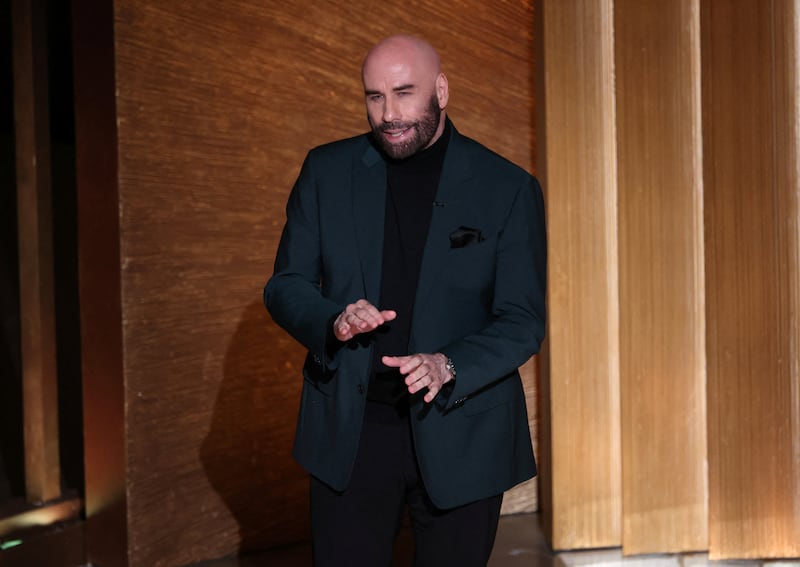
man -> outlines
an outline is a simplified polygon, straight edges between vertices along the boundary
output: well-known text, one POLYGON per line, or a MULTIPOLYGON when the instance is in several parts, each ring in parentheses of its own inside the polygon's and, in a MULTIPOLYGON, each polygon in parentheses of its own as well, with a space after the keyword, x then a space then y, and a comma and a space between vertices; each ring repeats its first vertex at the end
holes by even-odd
POLYGON ((316 148, 309 153, 288 202, 286 223, 264 299, 273 319, 308 349, 294 455, 311 474, 311 516, 314 556, 316 565, 390 565, 392 546, 407 504, 414 535, 416 565, 455 566, 485 565, 492 550, 504 490, 536 475, 522 385, 517 368, 537 351, 544 335, 546 242, 542 193, 533 176, 459 133, 446 116, 449 87, 434 48, 419 38, 401 35, 384 39, 370 50, 363 63, 362 76, 371 133, 316 148))

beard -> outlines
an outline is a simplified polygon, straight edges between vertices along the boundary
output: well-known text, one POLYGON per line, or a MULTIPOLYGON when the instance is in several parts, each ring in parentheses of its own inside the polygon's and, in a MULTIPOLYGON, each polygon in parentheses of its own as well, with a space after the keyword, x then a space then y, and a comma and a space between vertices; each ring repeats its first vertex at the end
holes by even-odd
POLYGON ((404 122, 397 121, 389 123, 376 124, 368 117, 372 130, 373 137, 385 154, 393 160, 403 160, 409 158, 428 146, 435 135, 438 128, 441 116, 441 111, 435 93, 431 98, 428 106, 422 117, 416 121, 404 122), (386 139, 383 133, 389 130, 396 130, 399 129, 413 129, 413 136, 401 143, 392 143, 386 139))

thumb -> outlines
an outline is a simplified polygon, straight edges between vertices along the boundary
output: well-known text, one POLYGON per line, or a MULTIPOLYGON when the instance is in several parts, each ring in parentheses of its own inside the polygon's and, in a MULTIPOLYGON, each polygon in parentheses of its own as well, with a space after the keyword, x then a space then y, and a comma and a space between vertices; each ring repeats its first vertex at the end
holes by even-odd
POLYGON ((383 364, 390 367, 397 367, 401 366, 402 362, 399 357, 389 356, 383 356, 381 360, 382 360, 383 364))

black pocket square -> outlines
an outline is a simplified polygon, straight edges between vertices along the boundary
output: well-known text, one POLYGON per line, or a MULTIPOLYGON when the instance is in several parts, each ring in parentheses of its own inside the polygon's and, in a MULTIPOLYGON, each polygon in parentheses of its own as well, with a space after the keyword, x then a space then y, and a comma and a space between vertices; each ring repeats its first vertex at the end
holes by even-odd
POLYGON ((461 248, 476 243, 481 242, 483 238, 480 230, 463 226, 461 226, 449 235, 451 249, 452 248, 461 248))

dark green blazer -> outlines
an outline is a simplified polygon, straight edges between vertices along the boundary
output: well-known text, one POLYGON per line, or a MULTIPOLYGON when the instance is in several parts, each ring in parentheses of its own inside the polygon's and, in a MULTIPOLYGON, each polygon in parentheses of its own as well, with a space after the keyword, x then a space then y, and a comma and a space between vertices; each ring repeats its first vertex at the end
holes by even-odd
MULTIPOLYGON (((412 324, 409 352, 444 353, 454 361, 457 379, 428 405, 416 395, 412 401, 411 420, 419 467, 428 493, 436 506, 447 509, 500 493, 536 474, 523 389, 517 368, 539 349, 545 330, 546 233, 542 192, 536 180, 522 169, 458 132, 448 121, 451 132, 422 262, 412 324)), ((287 204, 287 219, 277 253, 274 272, 264 289, 264 301, 274 320, 310 351, 303 369, 304 381, 293 456, 312 474, 338 491, 347 487, 357 450, 362 425, 372 353, 371 335, 360 335, 333 353, 325 350, 331 319, 347 305, 363 297, 378 307, 382 261, 386 183, 386 164, 365 135, 317 147, 309 152, 287 204)))

